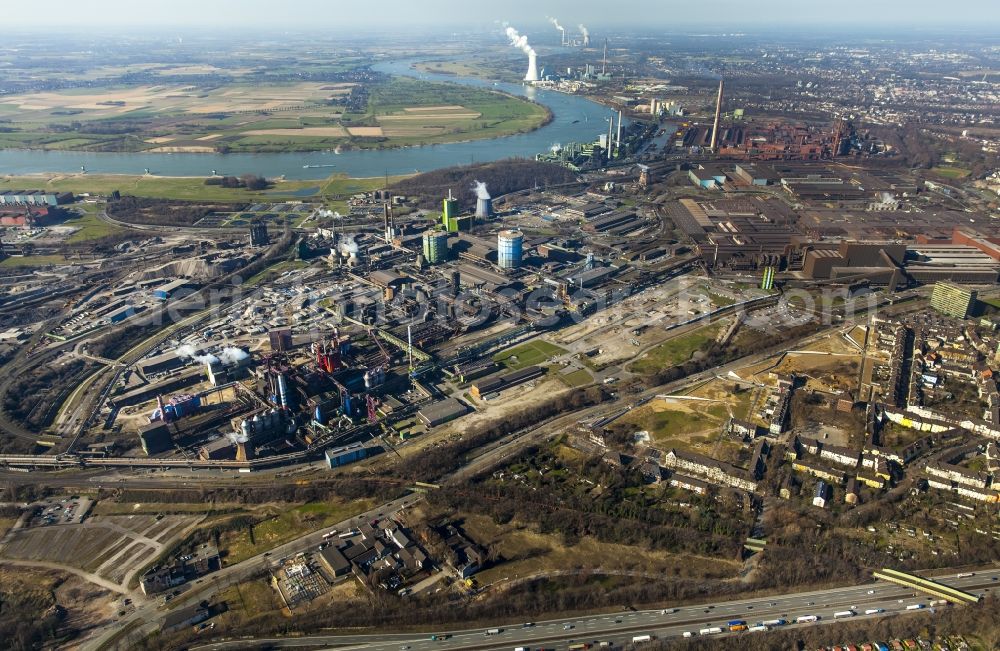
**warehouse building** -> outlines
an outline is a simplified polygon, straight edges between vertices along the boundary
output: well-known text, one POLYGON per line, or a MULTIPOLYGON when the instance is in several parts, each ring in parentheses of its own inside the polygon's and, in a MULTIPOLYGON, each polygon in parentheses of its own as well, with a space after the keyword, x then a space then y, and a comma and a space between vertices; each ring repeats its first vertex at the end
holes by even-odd
POLYGON ((442 424, 446 423, 467 413, 468 409, 463 403, 454 398, 448 398, 443 400, 433 403, 421 409, 418 413, 418 417, 428 428, 432 428, 442 424))
POLYGON ((36 190, 10 190, 0 192, 0 205, 9 205, 14 204, 44 206, 58 206, 70 203, 74 200, 73 194, 68 192, 61 193, 36 190))
POLYGON ((477 382, 470 388, 470 393, 476 400, 485 400, 484 396, 490 396, 524 383, 541 376, 545 373, 545 369, 538 366, 529 366, 517 371, 500 376, 493 376, 477 382))

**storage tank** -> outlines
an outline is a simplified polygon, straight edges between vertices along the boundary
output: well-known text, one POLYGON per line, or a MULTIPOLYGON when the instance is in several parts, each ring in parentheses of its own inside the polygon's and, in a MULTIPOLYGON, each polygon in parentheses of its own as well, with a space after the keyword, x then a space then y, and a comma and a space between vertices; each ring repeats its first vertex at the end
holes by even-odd
POLYGON ((250 420, 244 419, 241 424, 241 431, 244 436, 249 437, 253 434, 253 430, 250 420))
POLYGON ((516 269, 521 265, 523 248, 523 233, 518 230, 504 230, 499 232, 498 237, 498 263, 501 268, 508 269, 516 269))
POLYGON ((447 234, 439 231, 425 231, 423 235, 423 256, 428 264, 435 264, 443 261, 448 258, 448 251, 447 234))

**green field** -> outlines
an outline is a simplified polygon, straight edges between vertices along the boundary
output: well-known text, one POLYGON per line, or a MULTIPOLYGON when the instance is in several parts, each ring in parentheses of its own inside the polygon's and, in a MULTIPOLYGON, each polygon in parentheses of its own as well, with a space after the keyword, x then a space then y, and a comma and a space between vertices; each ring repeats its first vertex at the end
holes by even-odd
MULTIPOLYGON (((261 191, 251 191, 241 188, 225 188, 219 185, 206 185, 204 177, 176 177, 81 174, 66 175, 56 174, 39 174, 32 175, 0 177, 0 190, 41 189, 85 194, 108 195, 116 189, 123 194, 154 198, 201 201, 238 202, 265 202, 292 199, 308 202, 325 201, 331 197, 342 197, 383 187, 386 182, 385 177, 351 178, 342 174, 335 174, 325 179, 298 181, 275 181, 271 188, 261 191), (306 196, 296 195, 296 193, 315 188, 315 193, 306 196)), ((390 176, 390 184, 402 178, 390 176)))
POLYGON ((305 534, 344 520, 369 508, 372 504, 372 500, 360 500, 346 503, 334 503, 320 502, 308 503, 294 508, 283 510, 272 518, 254 526, 252 534, 245 530, 224 532, 219 538, 219 549, 224 559, 225 565, 232 565, 255 555, 260 554, 305 534))
POLYGON ((570 373, 558 375, 559 379, 571 388, 575 388, 588 385, 594 381, 592 376, 586 369, 580 369, 570 373))
POLYGON ((968 169, 955 166, 939 166, 932 168, 932 172, 942 177, 953 180, 958 180, 966 177, 972 172, 968 169))
POLYGON ((16 257, 10 257, 0 261, 0 267, 6 268, 19 267, 37 267, 53 265, 71 264, 73 260, 67 260, 63 255, 36 255, 38 256, 16 257))
POLYGON ((541 340, 535 340, 501 352, 494 356, 494 360, 513 370, 519 369, 529 366, 542 364, 554 356, 565 354, 567 351, 551 343, 541 340))
POLYGON ((655 373, 664 368, 681 364, 689 360, 695 352, 704 348, 715 339, 722 327, 722 322, 707 325, 688 334, 673 338, 651 350, 630 365, 629 370, 635 373, 647 375, 655 373))

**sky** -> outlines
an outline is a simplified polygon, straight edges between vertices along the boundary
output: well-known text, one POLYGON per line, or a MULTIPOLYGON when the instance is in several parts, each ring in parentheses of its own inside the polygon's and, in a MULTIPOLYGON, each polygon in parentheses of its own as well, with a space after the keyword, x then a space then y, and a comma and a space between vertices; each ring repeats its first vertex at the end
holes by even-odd
POLYGON ((124 26, 210 28, 214 27, 330 29, 403 29, 412 25, 470 26, 486 28, 497 21, 508 21, 525 29, 541 27, 548 15, 558 18, 566 28, 574 30, 578 22, 618 27, 636 25, 649 27, 694 26, 707 27, 722 19, 721 27, 770 27, 814 25, 873 27, 964 25, 975 27, 1000 24, 1000 0, 707 0, 612 0, 503 0, 499 2, 478 2, 474 0, 379 0, 370 3, 351 0, 131 0, 6 0, 2 11, 7 24, 48 26, 113 27, 124 26))

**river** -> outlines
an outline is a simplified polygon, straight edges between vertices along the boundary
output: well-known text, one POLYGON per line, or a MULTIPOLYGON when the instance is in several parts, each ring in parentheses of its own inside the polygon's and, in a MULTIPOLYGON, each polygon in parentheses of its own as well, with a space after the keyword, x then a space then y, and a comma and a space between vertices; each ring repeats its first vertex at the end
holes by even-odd
POLYGON ((554 116, 551 123, 532 132, 485 140, 381 150, 353 150, 341 152, 301 152, 248 154, 142 153, 111 153, 0 149, 0 172, 15 175, 37 173, 78 173, 84 166, 88 173, 137 175, 148 169, 155 176, 209 176, 214 171, 221 175, 238 175, 246 173, 297 180, 321 179, 338 172, 353 177, 369 177, 424 172, 453 165, 484 162, 513 157, 532 157, 558 143, 593 141, 608 128, 604 119, 612 115, 610 109, 582 97, 517 84, 497 83, 476 78, 420 73, 411 68, 412 60, 377 63, 373 69, 389 74, 496 89, 531 99, 548 107, 554 116), (308 165, 320 165, 324 167, 303 167, 308 165))

